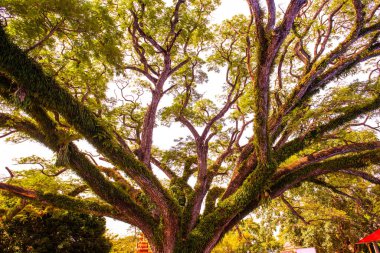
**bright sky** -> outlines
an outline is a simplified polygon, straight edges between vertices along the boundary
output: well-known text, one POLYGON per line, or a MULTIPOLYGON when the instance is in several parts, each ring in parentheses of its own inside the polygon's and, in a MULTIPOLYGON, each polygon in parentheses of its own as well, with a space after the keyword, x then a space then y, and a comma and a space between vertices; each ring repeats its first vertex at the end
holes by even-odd
POLYGON ((249 13, 249 9, 247 4, 245 0, 223 0, 221 6, 212 14, 213 22, 218 23, 226 19, 228 19, 238 14, 243 14, 248 15, 249 13))
MULTIPOLYGON (((9 176, 4 168, 8 167, 12 169, 16 169, 15 164, 15 159, 32 155, 37 153, 39 156, 52 157, 52 152, 40 145, 36 143, 25 142, 20 144, 4 143, 3 139, 0 139, 0 180, 5 177, 9 176)), ((218 23, 225 19, 227 19, 237 14, 248 14, 249 11, 245 0, 223 0, 221 5, 212 15, 212 23, 218 23)), ((171 136, 173 139, 183 136, 183 132, 178 130, 174 137, 173 134, 173 128, 163 128, 155 129, 155 136, 161 137, 154 140, 155 145, 168 149, 173 142, 167 140, 167 136, 171 136)), ((126 234, 128 226, 127 224, 115 221, 111 219, 107 219, 107 226, 110 232, 122 236, 126 234)), ((171 2, 171 0, 167 0, 165 1, 171 2)))

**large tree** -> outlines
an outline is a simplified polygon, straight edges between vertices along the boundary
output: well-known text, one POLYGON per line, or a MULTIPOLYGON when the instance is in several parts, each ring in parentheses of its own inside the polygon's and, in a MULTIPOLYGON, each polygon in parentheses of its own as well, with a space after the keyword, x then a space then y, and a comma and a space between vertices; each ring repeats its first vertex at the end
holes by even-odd
POLYGON ((380 184, 380 179, 365 169, 380 162, 380 140, 368 138, 355 143, 351 137, 363 130, 379 131, 376 120, 380 106, 379 58, 380 52, 380 1, 357 0, 339 1, 332 0, 246 1, 250 16, 237 16, 217 26, 209 22, 220 0, 176 0, 171 4, 163 1, 127 0, 90 1, 80 0, 39 1, 35 0, 1 0, 0 4, 2 21, 0 32, 0 89, 1 101, 0 126, 5 136, 17 135, 15 140, 33 139, 56 153, 56 166, 76 173, 98 198, 73 197, 0 183, 0 188, 18 196, 62 208, 114 218, 139 227, 148 239, 154 252, 210 252, 222 236, 253 210, 306 181, 333 173, 354 175, 375 184, 380 184), (152 145, 158 138, 154 129, 161 126, 187 128, 189 135, 178 139, 169 150, 152 145), (84 140, 95 149, 103 163, 86 152, 84 140), (211 79, 215 74, 224 75, 224 79, 211 79))

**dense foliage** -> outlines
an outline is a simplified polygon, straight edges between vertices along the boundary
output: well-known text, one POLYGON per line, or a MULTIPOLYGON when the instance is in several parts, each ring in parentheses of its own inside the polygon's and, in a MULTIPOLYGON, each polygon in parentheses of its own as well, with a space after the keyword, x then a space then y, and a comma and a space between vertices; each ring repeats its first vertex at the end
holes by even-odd
POLYGON ((0 244, 1 252, 7 253, 28 252, 50 253, 51 252, 79 252, 77 253, 94 252, 105 253, 110 251, 111 243, 105 237, 105 222, 104 218, 64 211, 51 211, 42 213, 30 212, 24 212, 5 222, 0 225, 0 244))
POLYGON ((215 253, 245 253, 243 252, 257 253, 278 252, 282 248, 280 242, 276 239, 274 234, 275 230, 275 225, 267 220, 263 221, 260 223, 256 223, 250 218, 249 218, 242 221, 242 222, 229 232, 226 235, 217 245, 212 252, 215 253))
POLYGON ((277 220, 277 224, 281 224, 281 236, 286 241, 291 242, 295 245, 300 245, 306 247, 314 247, 321 252, 337 252, 347 253, 354 252, 354 244, 364 237, 378 229, 380 225, 380 213, 378 209, 379 199, 379 187, 372 189, 365 193, 362 191, 367 191, 367 188, 359 189, 350 185, 353 181, 346 180, 339 189, 331 188, 336 191, 343 190, 344 184, 349 185, 349 191, 353 195, 347 198, 335 193, 331 194, 331 189, 323 189, 306 185, 313 189, 314 197, 309 194, 310 189, 302 189, 304 195, 301 202, 291 198, 286 200, 297 203, 293 205, 298 212, 299 216, 294 215, 291 211, 284 212, 277 220))
MULTIPOLYGON (((111 242, 105 235, 106 229, 104 217, 99 217, 87 214, 57 209, 43 203, 34 202, 27 199, 20 199, 7 192, 0 193, 0 246, 1 252, 7 253, 30 252, 44 252, 48 253, 53 252, 100 252, 109 252, 111 247, 111 242)), ((74 179, 64 181, 57 177, 43 173, 39 170, 12 171, 8 168, 9 173, 13 176, 6 182, 17 185, 56 193, 60 191, 72 196, 76 196, 84 192, 87 188, 74 179)), ((19 163, 37 162, 36 157, 20 158, 19 163)), ((37 161, 46 166, 51 166, 48 161, 39 160, 37 161)))
POLYGON ((129 235, 131 236, 126 236, 121 238, 115 237, 117 238, 112 238, 111 243, 112 241, 112 248, 110 252, 113 253, 135 253, 136 251, 138 239, 136 235, 129 235))
MULTIPOLYGON (((373 201, 370 189, 379 184, 380 142, 376 134, 380 131, 379 113, 380 101, 379 57, 380 53, 380 0, 337 0, 243 1, 250 15, 237 15, 219 24, 211 24, 213 12, 220 4, 220 0, 178 0, 170 1, 122 0, 0 0, 0 119, 1 137, 16 142, 32 140, 46 146, 55 156, 43 161, 41 153, 27 159, 34 172, 66 179, 74 173, 88 190, 83 194, 72 194, 63 187, 42 190, 29 184, 16 185, 10 181, 0 183, 0 188, 24 199, 78 212, 111 217, 138 227, 147 237, 154 252, 211 252, 218 242, 248 214, 270 204, 275 199, 311 199, 323 192, 344 196, 343 205, 358 198, 350 188, 341 188, 345 182, 333 179, 349 175, 357 178, 362 193, 373 201), (297 188, 306 194, 294 194, 297 188), (328 192, 332 187, 340 191, 328 192)), ((336 199, 335 195, 318 203, 323 207, 336 199)), ((287 206, 295 216, 292 200, 287 206)))

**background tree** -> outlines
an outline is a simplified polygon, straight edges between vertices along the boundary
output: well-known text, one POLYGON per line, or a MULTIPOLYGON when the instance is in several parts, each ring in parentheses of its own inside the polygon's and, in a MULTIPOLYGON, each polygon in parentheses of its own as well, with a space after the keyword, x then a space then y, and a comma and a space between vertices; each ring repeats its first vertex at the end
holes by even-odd
MULTIPOLYGON (((318 251, 329 252, 354 252, 354 244, 362 238, 376 230, 379 226, 380 217, 379 208, 380 199, 378 194, 379 186, 371 184, 367 181, 349 174, 338 173, 336 174, 328 174, 317 178, 311 179, 298 187, 294 188, 279 198, 255 212, 258 218, 279 228, 279 237, 282 242, 289 242, 294 245, 306 247, 315 247, 318 251)), ((360 133, 346 133, 343 138, 338 138, 330 142, 345 144, 343 143, 347 142, 357 143, 366 140, 376 140, 376 135, 369 131, 363 131, 360 133)), ((371 166, 367 168, 367 172, 377 175, 379 172, 379 166, 371 166)), ((310 149, 317 148, 311 144, 310 149)), ((293 157, 292 159, 298 159, 297 157, 293 157)))
POLYGON ((348 253, 349 252, 354 252, 354 244, 362 238, 376 230, 379 226, 379 214, 377 208, 379 202, 378 195, 378 186, 374 187, 368 187, 367 183, 350 176, 341 176, 335 177, 324 178, 325 181, 317 180, 307 183, 296 189, 291 190, 280 199, 274 202, 261 212, 272 213, 272 219, 266 219, 266 221, 279 227, 279 237, 282 242, 289 242, 293 245, 305 247, 314 247, 319 251, 331 253, 336 252, 348 253))
POLYGON ((301 196, 297 195, 301 201, 295 201, 299 204, 290 204, 294 202, 292 197, 285 200, 287 207, 290 211, 285 212, 280 219, 282 224, 281 234, 285 241, 291 242, 295 245, 314 247, 325 252, 354 252, 354 244, 362 238, 376 230, 379 226, 380 214, 377 207, 379 203, 378 194, 378 186, 372 188, 364 183, 352 178, 343 176, 332 182, 330 177, 329 183, 318 181, 314 182, 325 185, 331 188, 315 187, 306 184, 302 188, 309 186, 309 189, 298 189, 302 191, 301 196), (337 189, 335 186, 339 180, 342 180, 337 189), (312 190, 315 195, 312 196, 307 192, 312 190), (292 215, 294 218, 287 219, 287 215, 292 215))
POLYGON ((213 253, 226 252, 231 253, 235 252, 238 253, 248 252, 257 253, 272 252, 276 252, 280 250, 281 246, 279 241, 275 239, 274 234, 275 228, 272 227, 273 224, 268 222, 267 220, 263 220, 259 223, 254 222, 252 218, 247 218, 242 221, 233 229, 225 235, 225 236, 212 251, 213 253))
POLYGON ((132 253, 136 252, 137 244, 138 241, 137 236, 133 235, 129 235, 121 238, 112 238, 111 240, 112 244, 112 248, 110 252, 115 253, 132 253))
POLYGON ((65 211, 51 211, 41 213, 25 211, 15 217, 11 220, 3 223, 0 229, 1 238, 0 245, 3 252, 88 252, 110 252, 111 244, 105 237, 105 218, 65 211))
POLYGON ((73 1, 69 0, 51 1, 4 0, 0 3, 3 26, 0 30, 0 92, 2 105, 0 123, 4 136, 16 135, 18 140, 31 139, 43 144, 56 154, 54 170, 63 167, 76 173, 98 198, 72 197, 62 192, 47 192, 0 182, 0 188, 21 197, 80 212, 111 217, 139 227, 146 236, 155 252, 210 252, 222 237, 249 213, 307 181, 324 179, 325 174, 341 173, 359 177, 378 185, 380 179, 368 168, 380 162, 380 142, 373 136, 352 142, 349 137, 362 136, 362 131, 379 131, 377 119, 380 105, 379 58, 380 5, 378 1, 352 0, 347 1, 323 0, 317 1, 293 0, 281 4, 272 0, 261 3, 255 0, 247 0, 250 17, 237 16, 218 25, 210 25, 211 12, 220 4, 217 0, 178 0, 171 4, 160 1, 73 1), (156 126, 180 126, 191 134, 182 136, 169 150, 154 146, 156 126), (224 73, 224 83, 206 82, 213 72, 224 73), (83 140, 92 146, 97 154, 87 154, 83 140), (218 87, 212 94, 206 92, 213 87, 218 87), (166 178, 157 176, 159 170, 166 178))
MULTIPOLYGON (((4 253, 26 252, 109 252, 111 247, 111 242, 105 236, 106 229, 104 217, 100 217, 58 209, 25 199, 20 199, 7 192, 3 192, 0 196, 0 248, 4 253)), ((38 171, 31 170, 14 172, 8 169, 12 176, 8 182, 14 185, 20 185, 34 187, 43 191, 56 192, 64 188, 69 196, 76 196, 84 191, 87 187, 79 185, 75 181, 65 182, 56 177, 48 176, 38 171)), ((34 157, 34 159, 26 158, 20 159, 19 163, 33 162, 38 162, 42 165, 42 160, 34 157)))

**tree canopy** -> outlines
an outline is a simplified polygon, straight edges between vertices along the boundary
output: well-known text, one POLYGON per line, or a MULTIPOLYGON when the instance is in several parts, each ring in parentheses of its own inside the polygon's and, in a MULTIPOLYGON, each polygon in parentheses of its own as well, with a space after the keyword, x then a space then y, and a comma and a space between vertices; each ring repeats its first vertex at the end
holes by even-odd
POLYGON ((271 203, 260 211, 261 215, 261 219, 279 228, 279 232, 278 237, 284 242, 299 246, 316 248, 318 252, 323 252, 330 253, 336 252, 347 253, 354 252, 355 243, 372 232, 378 229, 380 224, 379 199, 379 185, 374 186, 364 181, 350 175, 328 175, 323 177, 323 180, 317 179, 313 179, 297 188, 293 189, 271 203))
MULTIPOLYGON (((0 188, 22 198, 74 211, 113 218, 137 226, 145 234, 154 252, 210 252, 225 234, 248 214, 277 198, 284 198, 288 191, 301 186, 313 189, 310 182, 329 188, 329 176, 352 175, 370 184, 379 184, 380 142, 376 134, 379 130, 380 86, 380 2, 365 0, 315 0, 266 1, 248 0, 245 4, 250 16, 238 15, 219 24, 211 23, 213 12, 220 4, 220 0, 176 0, 170 1, 122 0, 60 0, 56 1, 18 0, 0 0, 1 25, 0 32, 0 125, 2 136, 12 141, 33 140, 52 150, 56 156, 42 165, 44 173, 65 177, 66 173, 75 173, 88 188, 86 193, 72 196, 65 190, 52 191, 0 182, 0 188), (169 139, 176 134, 175 128, 185 132, 167 149, 154 144, 160 137, 169 139), (172 136, 157 136, 158 129, 169 126, 172 136)), ((37 153, 33 163, 41 164, 37 153)), ((348 190, 339 190, 344 195, 351 196, 348 190)))
MULTIPOLYGON (((109 239, 105 237, 106 227, 105 218, 92 215, 65 210, 58 209, 42 202, 38 203, 24 198, 21 199, 9 192, 3 191, 0 194, 0 244, 1 252, 7 253, 26 252, 86 252, 90 253, 95 252, 103 253, 110 252, 111 247, 111 243, 109 239)), ((6 182, 15 186, 16 185, 53 193, 61 192, 73 197, 77 196, 85 191, 88 188, 78 180, 73 179, 64 181, 53 175, 46 174, 44 171, 38 170, 13 171, 7 168, 11 176, 6 182)), ((49 167, 49 163, 35 157, 21 158, 18 162, 22 164, 34 162, 49 167)))
POLYGON ((24 212, 18 215, 11 220, 5 223, 0 226, 0 244, 2 251, 6 253, 25 252, 76 252, 87 253, 94 252, 105 253, 110 252, 111 244, 104 236, 105 230, 105 222, 104 218, 66 211, 51 211, 40 214, 33 212, 24 212))
POLYGON ((214 253, 244 253, 242 252, 258 253, 277 252, 282 247, 279 241, 275 239, 273 232, 275 228, 274 223, 271 223, 266 220, 262 220, 260 224, 255 222, 251 218, 247 218, 240 222, 239 225, 235 227, 225 235, 225 236, 212 251, 214 253))

